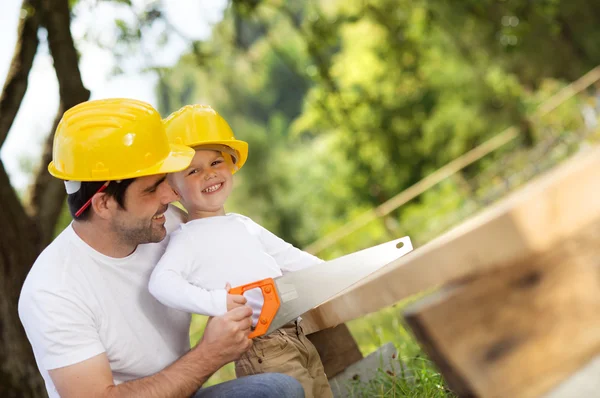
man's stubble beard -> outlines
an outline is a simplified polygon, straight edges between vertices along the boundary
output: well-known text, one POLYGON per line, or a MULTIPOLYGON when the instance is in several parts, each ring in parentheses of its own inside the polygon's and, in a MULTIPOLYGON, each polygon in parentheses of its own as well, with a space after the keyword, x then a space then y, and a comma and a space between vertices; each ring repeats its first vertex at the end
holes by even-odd
POLYGON ((138 220, 130 225, 128 225, 120 219, 113 220, 112 228, 122 241, 135 246, 148 243, 157 243, 163 240, 166 235, 166 230, 163 223, 160 227, 154 224, 152 220, 138 220))

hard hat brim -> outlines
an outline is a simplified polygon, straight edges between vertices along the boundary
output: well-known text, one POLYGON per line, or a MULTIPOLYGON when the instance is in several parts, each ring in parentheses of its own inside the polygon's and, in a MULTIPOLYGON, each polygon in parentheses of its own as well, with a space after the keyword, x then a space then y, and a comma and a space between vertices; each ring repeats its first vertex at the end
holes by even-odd
POLYGON ((199 148, 205 145, 223 145, 228 146, 232 148, 238 152, 239 158, 236 164, 238 170, 243 166, 247 159, 248 155, 248 143, 244 141, 238 140, 212 140, 210 141, 204 141, 197 143, 189 145, 190 147, 195 148, 199 148))
MULTIPOLYGON (((107 178, 79 177, 77 181, 111 181, 127 179, 167 173, 177 172, 182 170, 189 166, 196 152, 190 147, 184 145, 170 144, 170 152, 168 156, 160 162, 151 167, 124 174, 112 174, 107 178)), ((51 175, 59 179, 66 180, 73 180, 73 177, 63 173, 57 169, 53 161, 48 166, 48 170, 51 175)))
POLYGON ((157 165, 156 172, 149 173, 144 175, 151 175, 169 173, 177 172, 183 170, 189 166, 196 152, 191 148, 185 145, 169 144, 171 148, 171 151, 169 155, 161 164, 157 165))

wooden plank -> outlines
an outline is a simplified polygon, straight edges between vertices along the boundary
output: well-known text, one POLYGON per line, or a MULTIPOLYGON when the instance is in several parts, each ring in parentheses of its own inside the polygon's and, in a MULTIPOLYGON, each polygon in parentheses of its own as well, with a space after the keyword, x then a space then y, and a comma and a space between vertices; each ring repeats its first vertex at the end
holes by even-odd
POLYGON ((507 267, 475 275, 412 305, 406 310, 406 319, 426 352, 438 366, 452 390, 461 396, 494 397, 538 397, 560 383, 600 354, 600 224, 600 218, 589 226, 542 254, 519 260, 507 267))
POLYGON ((533 182, 496 205, 489 208, 461 225, 386 267, 345 293, 331 300, 303 316, 307 333, 338 325, 388 306, 417 293, 429 290, 474 272, 506 266, 518 260, 546 250, 581 228, 591 219, 600 218, 600 149, 596 148, 579 155, 533 182))

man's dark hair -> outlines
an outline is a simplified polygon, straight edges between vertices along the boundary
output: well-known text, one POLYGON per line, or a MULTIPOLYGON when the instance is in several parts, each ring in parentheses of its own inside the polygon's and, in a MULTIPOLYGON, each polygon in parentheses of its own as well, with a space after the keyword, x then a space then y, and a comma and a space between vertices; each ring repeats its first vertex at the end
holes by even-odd
MULTIPOLYGON (((99 182, 81 182, 81 188, 76 192, 68 195, 67 200, 70 212, 73 218, 79 220, 85 220, 89 219, 91 210, 91 205, 77 217, 74 216, 80 208, 96 193, 105 182, 101 181, 99 182)), ((125 209, 124 201, 126 191, 129 186, 135 179, 125 179, 120 182, 112 181, 109 184, 103 192, 110 197, 113 197, 121 208, 125 209)))

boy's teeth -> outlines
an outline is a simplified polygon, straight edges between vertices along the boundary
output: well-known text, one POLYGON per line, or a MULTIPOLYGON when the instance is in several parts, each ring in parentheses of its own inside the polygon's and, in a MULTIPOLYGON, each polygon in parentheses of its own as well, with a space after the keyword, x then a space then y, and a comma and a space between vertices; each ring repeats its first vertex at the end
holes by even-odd
POLYGON ((222 184, 218 184, 207 188, 202 191, 206 192, 213 192, 220 188, 222 184))

